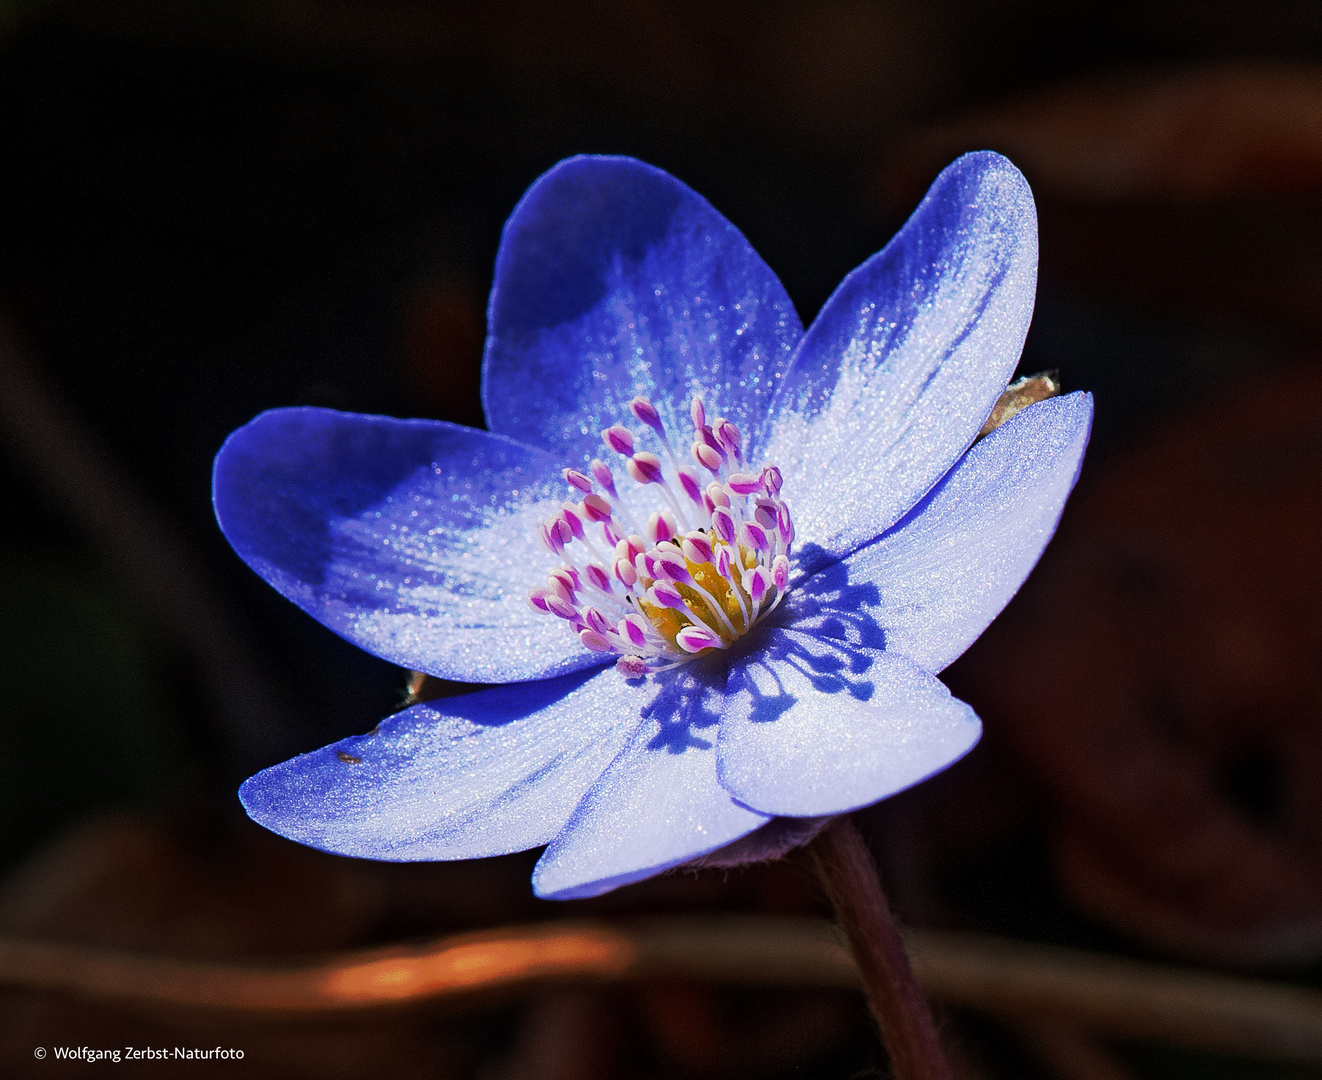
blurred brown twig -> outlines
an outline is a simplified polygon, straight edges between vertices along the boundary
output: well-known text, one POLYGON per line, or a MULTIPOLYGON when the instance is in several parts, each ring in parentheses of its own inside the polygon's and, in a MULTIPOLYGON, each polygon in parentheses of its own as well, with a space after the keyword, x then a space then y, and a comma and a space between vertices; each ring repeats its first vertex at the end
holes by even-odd
MULTIPOLYGON (((301 966, 259 967, 176 960, 64 943, 0 938, 0 985, 35 991, 52 991, 125 1004, 292 1015, 322 1014, 422 1004, 455 1008, 522 996, 554 984, 675 978, 744 985, 857 988, 857 969, 830 924, 810 919, 745 915, 660 917, 628 923, 550 922, 452 936, 408 948, 347 952, 301 966)), ((974 935, 914 930, 906 937, 914 969, 925 992, 937 1003, 981 1011, 1021 1026, 1047 1019, 1093 1035, 1130 1037, 1265 1057, 1322 1062, 1322 991, 974 935)))

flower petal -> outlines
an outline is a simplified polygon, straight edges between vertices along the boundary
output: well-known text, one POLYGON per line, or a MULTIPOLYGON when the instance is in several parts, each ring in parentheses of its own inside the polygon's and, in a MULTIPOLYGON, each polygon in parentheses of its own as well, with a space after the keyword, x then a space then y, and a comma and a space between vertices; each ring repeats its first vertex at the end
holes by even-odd
POLYGON ((382 721, 374 734, 345 740, 262 771, 244 782, 239 795, 250 816, 265 827, 298 842, 337 854, 391 861, 449 860, 491 856, 540 846, 556 835, 586 792, 627 741, 637 723, 622 723, 622 698, 649 699, 645 689, 630 687, 611 669, 540 682, 512 684, 412 707, 382 721))
POLYGON ((564 465, 579 465, 603 453, 599 432, 617 422, 632 422, 627 403, 638 393, 650 397, 682 450, 692 436, 687 404, 693 392, 705 392, 709 413, 726 415, 746 434, 758 429, 803 328, 781 284, 743 236, 701 197, 663 171, 629 158, 582 156, 561 162, 532 185, 506 224, 496 265, 483 376, 483 399, 489 428, 567 455, 564 465))
POLYGON ((821 558, 842 556, 890 527, 936 483, 971 444, 1016 365, 1032 313, 1037 267, 1036 217, 1031 192, 1019 171, 1001 155, 985 152, 962 156, 942 173, 908 222, 884 249, 845 278, 805 335, 773 406, 767 458, 781 467, 786 491, 795 502, 795 524, 801 544, 816 544, 821 558))
POLYGON ((643 712, 643 722, 632 739, 592 788, 537 865, 533 877, 534 892, 543 898, 566 899, 594 896, 656 874, 724 846, 762 826, 769 818, 737 804, 716 777, 716 740, 726 674, 725 665, 719 657, 714 661, 695 661, 657 681, 661 691, 643 712))
POLYGON ((783 629, 773 629, 745 656, 732 663, 718 745, 719 778, 738 800, 766 813, 802 817, 844 813, 895 794, 950 765, 975 745, 982 728, 969 706, 954 698, 940 681, 903 656, 783 629))
POLYGON ((1092 396, 1077 393, 1032 405, 974 446, 943 482, 893 531, 793 589, 786 598, 784 620, 798 629, 901 653, 933 673, 942 670, 974 642, 1020 587, 1053 534, 1067 498, 1076 481, 1091 427, 1092 396))
POLYGON ((406 421, 307 408, 267 411, 229 437, 217 457, 212 482, 219 525, 241 557, 284 595, 343 637, 387 660, 441 677, 482 682, 526 680, 564 673, 601 663, 558 620, 528 609, 527 594, 556 563, 538 540, 538 527, 566 490, 556 462, 540 451, 489 433, 436 421, 406 421))

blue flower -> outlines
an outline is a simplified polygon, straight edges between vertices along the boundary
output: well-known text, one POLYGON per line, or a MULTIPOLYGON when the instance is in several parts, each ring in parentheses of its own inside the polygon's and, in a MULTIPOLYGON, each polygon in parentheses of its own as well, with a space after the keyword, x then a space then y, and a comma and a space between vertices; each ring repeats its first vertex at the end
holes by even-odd
POLYGON ((1085 393, 1040 402, 974 443, 1017 362, 1033 308, 1037 256, 1035 208, 1026 181, 1004 157, 979 152, 952 163, 896 238, 846 278, 806 333, 781 285, 741 235, 706 202, 667 174, 628 158, 582 157, 561 162, 532 186, 505 227, 490 304, 482 393, 490 431, 306 408, 268 411, 229 437, 216 460, 213 495, 220 525, 240 556, 279 591, 342 636, 387 660, 443 678, 500 685, 403 710, 369 733, 288 761, 249 778, 239 793, 251 817, 284 836, 327 851, 390 861, 486 857, 549 844, 532 877, 538 895, 586 897, 701 859, 729 863, 775 853, 811 835, 821 820, 883 799, 947 767, 977 742, 981 723, 935 676, 971 644, 1019 587, 1053 532, 1087 444, 1093 406, 1085 393))

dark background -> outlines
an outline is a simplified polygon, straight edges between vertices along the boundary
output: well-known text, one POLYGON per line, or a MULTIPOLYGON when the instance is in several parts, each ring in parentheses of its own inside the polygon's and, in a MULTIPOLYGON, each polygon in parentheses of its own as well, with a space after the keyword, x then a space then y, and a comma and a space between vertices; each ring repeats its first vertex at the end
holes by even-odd
MULTIPOLYGON (((1322 313, 1322 9, 1311 3, 768 2, 471 5, 257 0, 87 4, 31 1, 0 6, 0 301, 34 395, 0 430, 0 855, 12 875, 0 895, 0 928, 185 954, 271 956, 562 913, 528 899, 525 857, 470 869, 347 867, 269 839, 243 820, 232 792, 254 770, 370 726, 402 703, 407 673, 350 647, 277 596, 233 556, 210 515, 210 462, 226 434, 265 408, 302 403, 481 424, 477 387, 485 297, 502 222, 528 184, 559 159, 578 152, 628 153, 665 168, 708 197, 779 272, 806 324, 845 273, 886 242, 938 170, 961 151, 988 146, 1011 154, 1038 191, 1043 246, 1039 303, 1022 370, 1059 369, 1066 388, 1096 392, 1097 426, 1080 493, 1119 504, 1178 455, 1163 438, 1202 444, 1240 423, 1223 403, 1276 393, 1312 365, 1322 313), (322 904, 326 881, 377 897, 322 904), (50 431, 74 432, 80 452, 65 455, 50 431)), ((1057 789, 1073 765, 1020 750, 1018 701, 984 688, 1039 662, 1070 672, 1074 659, 1024 605, 1014 635, 961 662, 949 679, 988 719, 987 745, 949 775, 867 819, 902 915, 915 921, 1206 963, 1311 970, 1313 945, 1270 956, 1233 943, 1261 926, 1316 921, 1322 908, 1309 813, 1288 811, 1290 770, 1245 712, 1218 724, 1217 752, 1177 739, 1228 810, 1292 856, 1302 885, 1233 910, 1162 885, 1161 855, 1110 858, 1108 873, 1164 915, 1088 898, 1091 879, 1064 852, 1147 844, 1149 837, 1069 824, 1107 819, 1057 789)), ((679 906, 814 911, 818 902, 797 870, 787 876, 671 879, 598 906, 603 911, 679 906)), ((416 1050, 417 1032, 380 1036, 379 1053, 418 1054, 417 1075, 477 1075, 503 1060, 517 1016, 501 1013, 450 1058, 416 1050)), ((602 1075, 704 1074, 635 1017, 602 1075)), ((870 1058, 851 1019, 784 1075, 865 1075, 870 1058)), ((1129 1049, 1136 1076, 1286 1075, 1280 1068, 1129 1049)), ((1320 647, 1302 662, 1280 659, 1267 678, 1296 685, 1300 755, 1314 754, 1320 647)), ((47 1025, 94 1023, 58 1000, 17 997, 0 1014, 17 1044, 47 1025)), ((1041 1070, 1005 1032, 969 1020, 987 1077, 1041 1070)), ((1263 572, 1273 559, 1272 535, 1247 560, 1228 532, 1209 580, 1263 572)), ((1317 501, 1267 494, 1292 525, 1315 537, 1317 501)), ((1191 532, 1230 529, 1212 497, 1191 532)), ((110 1041, 138 1019, 95 1014, 110 1041)), ((1128 587, 1145 603, 1161 590, 1140 572, 1128 587)), ((1316 456, 1316 428, 1305 428, 1295 457, 1316 456)), ((1307 617, 1279 632, 1314 641, 1307 617)), ((753 1056, 748 1075, 782 1075, 753 1056)))

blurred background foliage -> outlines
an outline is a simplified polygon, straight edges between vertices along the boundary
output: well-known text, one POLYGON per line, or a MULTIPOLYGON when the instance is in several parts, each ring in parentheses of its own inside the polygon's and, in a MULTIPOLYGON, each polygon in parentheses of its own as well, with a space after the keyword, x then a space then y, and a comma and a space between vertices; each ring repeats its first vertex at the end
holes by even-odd
MULTIPOLYGON (((868 820, 891 892, 907 920, 1211 964, 1247 965, 1312 980, 1322 950, 1322 819, 1314 789, 1322 707, 1318 561, 1318 332, 1322 327, 1322 8, 1307 2, 904 0, 421 3, 402 0, 9 0, 0 9, 0 298, 40 405, 85 440, 86 457, 60 457, 15 408, 0 429, 0 858, 0 929, 187 955, 267 958, 527 918, 678 908, 816 912, 819 903, 798 868, 663 879, 588 905, 542 906, 527 896, 527 856, 456 867, 388 867, 329 859, 268 837, 242 819, 232 792, 252 770, 372 725, 402 703, 406 673, 355 650, 278 597, 232 555, 210 515, 209 463, 226 434, 266 407, 305 404, 481 423, 477 390, 486 292, 502 223, 529 182, 560 158, 579 152, 630 153, 667 169, 710 198, 779 272, 806 323, 846 272, 886 242, 946 161, 984 146, 1011 154, 1037 190, 1043 239, 1039 302, 1023 365, 1097 394, 1097 429, 1077 504, 1026 596, 948 678, 987 718, 984 746, 943 778, 875 809, 868 820), (1100 684, 1127 688, 1104 709, 1085 707, 1100 684), (104 494, 125 516, 87 511, 104 494)), ((628 1004, 567 1000, 487 1016, 462 1030, 414 1017, 373 1027, 244 1029, 254 1073, 354 1076, 388 1059, 400 1076, 857 1075, 871 1067, 865 1024, 849 1002, 829 1002, 772 1056, 751 1052, 749 1018, 810 1008, 654 987, 628 1004), (562 1073, 537 1072, 539 1030, 580 1032, 562 1073)), ((30 1044, 231 1031, 8 993, 0 1001, 11 1070, 31 1069, 30 1044)), ((1130 1046, 1115 1066, 1150 1077, 1317 1076, 1313 1071, 1130 1046)), ((1011 1033, 964 1017, 968 1076, 1050 1075, 1011 1033)))

